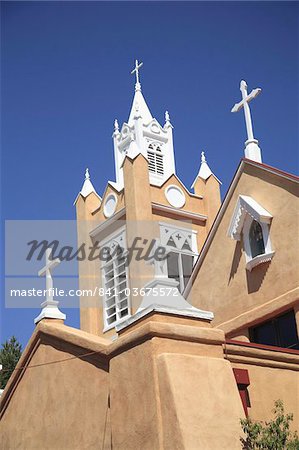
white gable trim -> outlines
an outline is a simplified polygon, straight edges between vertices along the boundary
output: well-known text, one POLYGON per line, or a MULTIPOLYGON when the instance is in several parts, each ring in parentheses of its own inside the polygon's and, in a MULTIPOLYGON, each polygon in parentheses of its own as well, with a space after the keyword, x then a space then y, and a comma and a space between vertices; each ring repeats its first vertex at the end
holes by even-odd
POLYGON ((264 223, 269 224, 273 216, 264 208, 250 196, 240 195, 239 196, 232 218, 228 231, 228 234, 232 239, 239 240, 241 239, 241 234, 247 214, 253 219, 260 223, 264 223))

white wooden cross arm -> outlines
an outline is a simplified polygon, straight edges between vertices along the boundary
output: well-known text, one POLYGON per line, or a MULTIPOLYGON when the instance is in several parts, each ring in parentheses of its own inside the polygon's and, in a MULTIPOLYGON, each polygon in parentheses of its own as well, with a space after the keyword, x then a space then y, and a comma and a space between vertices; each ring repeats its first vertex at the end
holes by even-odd
POLYGON ((242 95, 242 100, 234 105, 230 112, 237 112, 244 108, 244 112, 246 125, 247 135, 247 140, 245 143, 245 156, 250 159, 261 162, 261 153, 260 149, 258 145, 258 141, 254 138, 252 122, 251 114, 249 106, 249 102, 251 101, 260 94, 261 90, 260 88, 256 88, 252 90, 250 94, 247 93, 247 85, 246 81, 242 80, 240 84, 240 88, 242 95))
POLYGON ((140 89, 141 85, 140 86, 139 75, 139 69, 143 66, 143 62, 138 63, 138 61, 136 58, 135 63, 135 67, 131 72, 131 74, 136 74, 136 82, 135 87, 136 89, 140 89))
MULTIPOLYGON (((261 88, 255 88, 257 89, 253 89, 249 95, 248 93, 247 99, 247 103, 248 103, 253 99, 259 95, 261 91, 261 88)), ((238 112, 243 106, 244 102, 243 100, 240 102, 235 104, 232 109, 231 112, 238 112)))
POLYGON ((39 276, 43 276, 47 274, 47 271, 51 272, 56 266, 60 264, 61 260, 58 258, 57 258, 53 260, 49 260, 49 261, 38 273, 39 276))

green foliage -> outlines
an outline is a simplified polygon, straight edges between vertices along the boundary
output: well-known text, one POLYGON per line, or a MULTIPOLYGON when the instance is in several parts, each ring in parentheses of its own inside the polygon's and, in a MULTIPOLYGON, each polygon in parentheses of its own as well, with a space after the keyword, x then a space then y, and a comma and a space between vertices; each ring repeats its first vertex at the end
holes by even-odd
POLYGON ((0 350, 0 364, 2 364, 2 371, 0 371, 0 389, 4 389, 11 375, 15 368, 17 363, 19 360, 22 353, 22 349, 21 345, 18 341, 15 336, 13 336, 3 344, 0 350))
POLYGON ((266 423, 251 420, 251 418, 241 419, 241 424, 245 437, 240 438, 244 450, 257 450, 261 449, 274 450, 299 450, 299 440, 297 432, 292 433, 289 428, 293 418, 293 414, 285 414, 282 400, 277 400, 273 411, 274 415, 274 419, 266 423))

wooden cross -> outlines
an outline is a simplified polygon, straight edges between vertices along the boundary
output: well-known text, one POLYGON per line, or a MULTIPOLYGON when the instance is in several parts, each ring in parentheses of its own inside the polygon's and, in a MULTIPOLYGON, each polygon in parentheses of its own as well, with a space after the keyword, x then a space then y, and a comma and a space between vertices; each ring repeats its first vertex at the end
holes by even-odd
POLYGON ((249 102, 253 99, 258 95, 260 94, 261 90, 260 88, 253 89, 249 95, 247 92, 247 84, 243 79, 240 84, 240 88, 242 95, 242 101, 240 102, 235 104, 232 109, 231 112, 238 112, 243 106, 244 110, 245 118, 247 133, 248 141, 250 141, 254 140, 252 123, 250 110, 249 106, 249 102))
POLYGON ((136 58, 135 63, 135 67, 131 72, 131 74, 136 74, 136 85, 140 85, 139 76, 139 69, 143 66, 143 62, 138 63, 138 61, 136 58))

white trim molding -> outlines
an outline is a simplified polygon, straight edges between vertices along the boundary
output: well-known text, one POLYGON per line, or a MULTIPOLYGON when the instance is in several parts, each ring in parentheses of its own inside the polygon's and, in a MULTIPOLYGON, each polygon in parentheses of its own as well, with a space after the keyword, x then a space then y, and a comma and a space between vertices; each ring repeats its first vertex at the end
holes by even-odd
POLYGON ((258 222, 263 223, 270 224, 271 220, 273 216, 257 202, 251 197, 243 195, 239 195, 239 197, 232 217, 228 231, 228 234, 232 239, 239 240, 241 239, 241 232, 243 228, 245 219, 247 215, 248 215, 258 222))
POLYGON ((207 216, 202 214, 196 213, 181 209, 178 209, 170 206, 152 202, 152 210, 164 213, 166 213, 187 219, 191 221, 196 223, 199 222, 199 223, 204 222, 207 220, 207 216))
POLYGON ((246 264, 246 269, 250 271, 256 266, 260 264, 262 264, 271 261, 271 260, 275 253, 273 250, 272 252, 264 253, 253 258, 248 260, 246 264))
POLYGON ((246 261, 246 269, 250 271, 256 266, 271 260, 275 253, 272 249, 269 233, 269 226, 273 216, 264 208, 250 196, 239 195, 238 199, 231 221, 228 231, 228 236, 235 240, 240 241, 243 234, 243 239, 246 261), (262 233, 264 248, 264 252, 257 255, 252 255, 252 250, 250 242, 250 228, 254 220, 259 224, 262 233))

